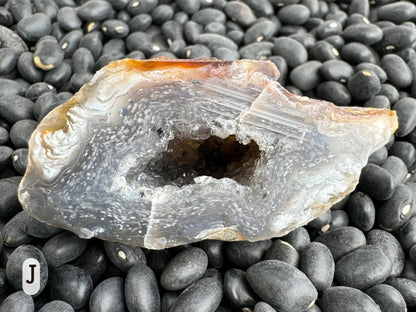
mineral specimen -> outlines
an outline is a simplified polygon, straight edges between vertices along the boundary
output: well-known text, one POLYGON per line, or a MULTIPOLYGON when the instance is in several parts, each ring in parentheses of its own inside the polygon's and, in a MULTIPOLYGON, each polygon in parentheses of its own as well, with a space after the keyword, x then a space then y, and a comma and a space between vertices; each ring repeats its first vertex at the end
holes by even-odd
POLYGON ((141 61, 128 59, 113 62, 104 68, 68 102, 56 108, 43 119, 31 137, 28 168, 19 188, 19 198, 25 210, 37 219, 72 231, 84 238, 94 237, 157 249, 208 239, 256 241, 283 235, 315 218, 354 189, 362 169, 371 153, 384 145, 398 126, 394 111, 369 108, 338 107, 330 103, 297 96, 284 89, 277 81, 279 73, 272 62, 243 60, 232 62, 213 59, 181 60, 159 58, 141 61))

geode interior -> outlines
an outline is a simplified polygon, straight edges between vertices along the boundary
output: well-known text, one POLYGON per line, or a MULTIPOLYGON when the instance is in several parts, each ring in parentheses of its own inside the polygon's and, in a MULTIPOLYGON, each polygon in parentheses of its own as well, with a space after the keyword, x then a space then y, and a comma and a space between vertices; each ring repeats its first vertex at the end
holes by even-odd
POLYGON ((385 144, 397 127, 397 118, 393 111, 368 108, 338 107, 330 103, 293 95, 276 82, 280 73, 271 62, 243 60, 232 62, 213 59, 191 60, 176 60, 160 58, 149 60, 124 60, 113 62, 104 68, 68 102, 56 108, 43 119, 30 139, 28 168, 19 188, 19 197, 24 209, 39 220, 70 230, 85 238, 94 237, 157 249, 207 239, 255 241, 283 235, 315 218, 354 189, 361 170, 371 153, 385 144))

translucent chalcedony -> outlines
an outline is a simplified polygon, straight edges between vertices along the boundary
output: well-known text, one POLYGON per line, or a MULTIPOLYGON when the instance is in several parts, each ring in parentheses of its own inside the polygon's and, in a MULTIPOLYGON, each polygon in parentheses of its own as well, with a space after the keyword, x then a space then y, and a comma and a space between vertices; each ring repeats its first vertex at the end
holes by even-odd
POLYGON ((123 60, 112 62, 101 70, 66 103, 56 108, 43 119, 30 139, 28 167, 19 189, 19 198, 24 208, 30 215, 49 224, 70 230, 84 238, 94 237, 157 249, 208 239, 256 241, 283 235, 313 219, 354 190, 361 171, 371 153, 384 145, 397 127, 397 119, 394 111, 370 108, 338 107, 330 103, 291 94, 278 83, 279 72, 271 62, 244 60, 230 62, 213 59, 183 60, 159 58, 150 60, 123 60))

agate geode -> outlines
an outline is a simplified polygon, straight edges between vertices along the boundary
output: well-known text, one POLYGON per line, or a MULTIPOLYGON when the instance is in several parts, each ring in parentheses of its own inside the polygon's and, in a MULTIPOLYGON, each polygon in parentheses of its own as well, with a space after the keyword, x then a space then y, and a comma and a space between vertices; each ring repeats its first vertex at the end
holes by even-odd
POLYGON ((30 139, 28 168, 19 188, 19 198, 27 212, 46 223, 73 231, 83 238, 94 237, 157 249, 207 239, 256 241, 283 235, 318 216, 353 190, 370 154, 385 144, 398 125, 394 111, 369 108, 338 107, 330 103, 297 96, 284 89, 277 81, 279 73, 272 62, 243 60, 232 62, 213 59, 191 60, 175 60, 160 58, 151 60, 124 60, 113 62, 104 68, 68 102, 56 108, 42 120, 30 139))

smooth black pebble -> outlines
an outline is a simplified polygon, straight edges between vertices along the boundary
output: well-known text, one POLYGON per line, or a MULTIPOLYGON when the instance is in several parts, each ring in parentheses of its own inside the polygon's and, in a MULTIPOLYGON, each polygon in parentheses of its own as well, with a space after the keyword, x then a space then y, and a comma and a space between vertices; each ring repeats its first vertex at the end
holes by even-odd
POLYGON ((404 184, 399 184, 395 189, 392 197, 376 206, 376 210, 377 222, 379 226, 383 229, 390 231, 398 230, 401 227, 410 219, 411 215, 412 204, 413 198, 413 192, 411 188, 404 184))
POLYGON ((232 305, 234 307, 238 309, 248 308, 252 309, 255 305, 257 300, 257 296, 256 295, 248 283, 246 276, 246 272, 238 269, 229 269, 224 275, 224 293, 225 297, 232 305))
POLYGON ((48 240, 43 247, 42 251, 50 267, 56 267, 69 262, 75 259, 84 251, 87 246, 88 240, 82 239, 75 234, 68 231, 64 231, 59 233, 48 240))
POLYGON ((392 263, 385 253, 379 247, 372 245, 366 245, 368 246, 363 246, 349 253, 337 261, 335 268, 335 279, 338 285, 341 285, 363 290, 383 282, 390 274, 392 270, 392 263))
POLYGON ((319 303, 319 305, 323 312, 349 311, 350 312, 360 312, 364 311, 369 312, 381 312, 379 307, 370 296, 359 290, 354 288, 343 286, 335 286, 337 287, 332 287, 325 290, 319 303))
POLYGON ((299 252, 289 243, 280 239, 276 239, 264 255, 263 260, 278 260, 289 264, 295 267, 297 267, 299 263, 300 257, 299 252))
POLYGON ((138 246, 128 245, 116 242, 111 242, 105 241, 104 246, 106 253, 110 260, 119 270, 123 272, 127 272, 134 264, 139 263, 146 264, 146 258, 144 253, 142 249, 138 246))
POLYGON ((41 251, 37 248, 31 245, 21 245, 14 250, 10 256, 7 262, 6 269, 7 278, 9 282, 14 288, 18 290, 22 289, 22 269, 23 263, 26 259, 30 258, 34 258, 39 262, 40 266, 39 270, 40 274, 40 286, 39 291, 34 295, 40 294, 45 287, 48 280, 48 268, 46 260, 44 256, 41 251))
POLYGON ((388 79, 391 84, 398 88, 405 88, 411 85, 413 80, 413 76, 411 71, 409 67, 406 63, 401 57, 396 54, 386 54, 381 59, 381 65, 387 74, 388 79))
POLYGON ((250 266, 260 261, 263 257, 266 252, 272 244, 272 240, 263 240, 265 241, 251 242, 245 241, 241 242, 237 242, 229 243, 225 244, 224 249, 224 253, 226 257, 233 267, 242 269, 246 269, 250 266))
POLYGON ((317 290, 305 274, 296 268, 286 263, 276 260, 267 260, 256 263, 247 270, 247 279, 250 285, 260 298, 272 306, 279 311, 285 312, 305 310, 313 305, 318 295, 317 290))
POLYGON ((127 274, 125 284, 125 298, 127 307, 129 311, 160 311, 160 297, 157 280, 153 271, 147 266, 141 263, 137 263, 130 268, 127 274))
POLYGON ((378 165, 371 163, 369 163, 362 169, 359 181, 359 187, 363 192, 367 194, 374 199, 379 200, 386 200, 390 198, 393 194, 396 185, 395 185, 393 177, 388 171, 378 165))
POLYGON ((399 122, 399 126, 395 134, 400 137, 406 136, 408 134, 415 128, 416 124, 416 99, 410 97, 406 97, 397 101, 391 108, 396 111, 398 118, 399 122))
POLYGON ((321 243, 317 242, 311 242, 302 249, 301 253, 300 268, 302 272, 306 274, 306 275, 318 291, 322 291, 330 287, 332 283, 334 276, 335 265, 333 257, 331 252, 328 247, 321 243))
POLYGON ((381 88, 381 84, 379 79, 376 74, 369 70, 362 70, 355 73, 348 81, 347 86, 352 98, 360 102, 364 102, 368 100, 379 92, 381 88))
POLYGON ((348 205, 347 209, 351 225, 355 226, 364 232, 371 230, 374 225, 376 212, 373 201, 369 196, 362 192, 354 192, 350 197, 348 201, 348 205))
POLYGON ((391 286, 386 284, 381 284, 371 287, 364 292, 371 297, 380 307, 381 311, 392 312, 399 312, 406 311, 406 303, 403 297, 398 290, 391 286))
POLYGON ((32 133, 36 128, 38 124, 37 122, 31 119, 24 119, 18 121, 14 124, 10 130, 10 139, 13 144, 16 148, 27 148, 28 146, 28 142, 30 138, 32 133))
POLYGON ((162 287, 167 290, 179 290, 183 289, 203 276, 208 266, 208 257, 202 249, 197 247, 192 247, 184 250, 171 259, 162 272, 160 280, 162 287))
POLYGON ((126 310, 125 297, 124 292, 124 279, 120 277, 112 277, 105 280, 98 284, 92 293, 89 302, 89 308, 90 312, 122 312, 126 310))
POLYGON ((389 258, 392 263, 392 270, 390 275, 396 277, 400 275, 403 270, 405 262, 405 256, 402 247, 399 242, 394 235, 384 230, 378 229, 374 229, 367 233, 367 244, 377 246, 383 250, 383 251, 389 258))
POLYGON ((61 300, 67 302, 75 309, 79 309, 85 306, 88 302, 93 290, 93 283, 91 277, 82 269, 69 264, 65 264, 56 268, 51 271, 48 285, 49 295, 52 300, 61 300))
POLYGON ((366 239, 362 231, 354 227, 347 226, 345 227, 340 227, 321 234, 314 241, 319 242, 327 246, 331 251, 336 262, 345 255, 354 250, 366 244, 366 239))
POLYGON ((22 291, 18 291, 11 294, 7 297, 3 301, 0 306, 0 312, 33 312, 34 310, 34 302, 31 296, 22 291))
POLYGON ((180 312, 188 310, 191 311, 205 312, 216 311, 216 309, 219 305, 221 301, 223 294, 222 286, 217 279, 213 278, 203 278, 193 283, 182 292, 177 298, 175 302, 169 312, 180 312))

